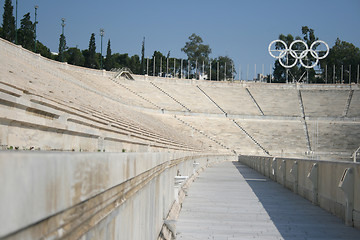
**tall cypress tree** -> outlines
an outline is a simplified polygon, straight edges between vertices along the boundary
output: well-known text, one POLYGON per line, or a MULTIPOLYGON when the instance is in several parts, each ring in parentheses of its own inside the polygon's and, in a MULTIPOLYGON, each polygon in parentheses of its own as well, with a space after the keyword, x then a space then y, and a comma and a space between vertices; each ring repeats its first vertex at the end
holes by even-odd
POLYGON ((21 19, 21 25, 19 30, 18 31, 18 42, 25 48, 31 50, 33 50, 33 48, 35 41, 35 26, 30 19, 30 14, 28 11, 28 13, 24 15, 23 19, 21 19))
POLYGON ((92 33, 90 38, 88 51, 87 52, 85 62, 85 66, 91 68, 97 68, 98 66, 97 62, 96 61, 96 48, 95 37, 95 33, 92 33))
POLYGON ((105 69, 108 71, 112 69, 110 68, 113 68, 112 58, 111 43, 109 38, 107 46, 107 50, 105 62, 105 69))
POLYGON ((60 61, 63 61, 61 62, 65 61, 64 57, 64 53, 66 49, 66 39, 64 34, 62 34, 60 35, 59 44, 59 54, 58 56, 60 61))
POLYGON ((144 56, 145 52, 145 38, 144 36, 142 44, 141 59, 141 74, 145 75, 145 60, 144 56))
POLYGON ((5 0, 4 7, 3 19, 2 28, 2 35, 1 37, 9 41, 14 42, 15 38, 15 30, 16 32, 15 25, 15 19, 13 15, 13 8, 11 0, 5 0))

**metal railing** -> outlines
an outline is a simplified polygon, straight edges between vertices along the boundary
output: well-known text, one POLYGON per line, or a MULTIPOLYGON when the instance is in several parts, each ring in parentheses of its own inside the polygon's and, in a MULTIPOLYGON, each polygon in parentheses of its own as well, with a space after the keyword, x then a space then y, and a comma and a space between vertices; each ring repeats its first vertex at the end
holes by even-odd
POLYGON ((357 162, 357 158, 360 157, 360 145, 358 149, 357 147, 357 150, 355 150, 352 156, 355 163, 357 162))

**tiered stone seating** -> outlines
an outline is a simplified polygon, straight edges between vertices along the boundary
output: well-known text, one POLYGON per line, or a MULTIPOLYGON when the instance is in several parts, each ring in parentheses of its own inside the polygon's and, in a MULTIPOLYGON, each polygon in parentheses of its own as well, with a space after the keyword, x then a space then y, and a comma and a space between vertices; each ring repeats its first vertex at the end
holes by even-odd
POLYGON ((235 119, 252 137, 258 141, 260 145, 266 149, 271 154, 275 156, 293 156, 304 156, 306 151, 308 151, 307 146, 305 134, 302 124, 300 120, 296 121, 294 120, 290 121, 282 120, 251 120, 235 119))
POLYGON ((155 104, 152 106, 153 109, 155 105, 159 106, 159 108, 167 110, 178 111, 184 111, 184 108, 177 104, 170 98, 160 91, 155 87, 148 81, 145 81, 142 79, 137 78, 136 81, 133 81, 125 79, 120 79, 118 80, 122 85, 128 87, 126 88, 130 89, 151 102, 155 104))
MULTIPOLYGON (((0 76, 0 81, 4 86, 1 96, 3 116, 7 109, 11 108, 10 114, 2 118, 4 122, 10 122, 10 127, 14 134, 3 135, 2 145, 8 145, 21 146, 25 149, 35 147, 45 150, 55 149, 62 150, 81 150, 92 151, 101 150, 107 141, 122 142, 128 145, 138 145, 146 148, 153 147, 195 150, 194 146, 187 145, 186 137, 182 136, 174 138, 176 131, 150 116, 130 108, 111 96, 108 97, 103 93, 91 88, 91 85, 87 85, 72 76, 61 77, 62 73, 55 67, 61 63, 55 63, 45 70, 37 65, 36 61, 31 62, 26 59, 26 54, 33 55, 24 51, 25 58, 16 58, 14 54, 5 53, 7 58, 1 58, 0 71, 5 73, 0 76), (23 126, 27 127, 21 135, 22 139, 15 139, 23 126), (49 137, 46 143, 41 140, 42 133, 49 137), (73 139, 69 140, 72 136, 77 136, 73 139), (101 142, 98 138, 104 138, 101 142), (78 145, 79 141, 84 143, 78 145)), ((118 147, 116 151, 121 151, 122 147, 118 147)), ((137 147, 130 150, 139 150, 137 147)))
POLYGON ((182 116, 175 116, 171 117, 167 115, 157 115, 156 117, 160 120, 167 124, 172 126, 183 133, 184 134, 186 134, 187 139, 191 139, 194 143, 193 145, 200 147, 198 148, 206 149, 206 151, 211 152, 224 152, 224 148, 218 144, 217 145, 211 137, 210 139, 210 136, 206 134, 206 132, 196 128, 185 120, 188 120, 182 116))
POLYGON ((343 115, 349 94, 349 90, 345 89, 338 90, 324 89, 326 90, 318 89, 314 89, 312 90, 301 90, 303 101, 304 106, 305 116, 320 117, 340 117, 343 115))
POLYGON ((225 112, 229 114, 240 115, 260 115, 259 111, 247 92, 245 90, 245 86, 237 84, 226 85, 222 83, 217 84, 211 84, 213 85, 207 84, 199 85, 225 112))
POLYGON ((352 97, 348 112, 348 117, 360 117, 360 91, 358 90, 356 91, 354 91, 352 97))
MULTIPOLYGON (((170 83, 166 83, 156 82, 155 84, 166 92, 174 98, 176 99, 193 112, 196 113, 207 113, 222 114, 222 111, 214 104, 197 88, 195 84, 186 84, 170 83)), ((178 105, 175 101, 174 104, 178 105)))
POLYGON ((229 148, 235 150, 239 154, 241 154, 248 155, 246 154, 264 155, 263 150, 256 145, 249 137, 230 120, 226 118, 207 117, 205 122, 202 118, 190 116, 177 116, 181 119, 197 129, 198 129, 211 138, 229 148))
POLYGON ((323 121, 309 121, 308 123, 309 133, 312 149, 317 152, 323 153, 331 153, 335 154, 340 153, 346 154, 349 159, 352 155, 347 153, 353 153, 360 145, 360 127, 359 122, 345 122, 323 121))
POLYGON ((115 80, 112 73, 106 73, 111 75, 110 76, 104 75, 106 76, 92 74, 91 72, 85 72, 77 71, 71 68, 72 69, 61 69, 62 72, 69 75, 86 86, 96 90, 97 91, 102 93, 107 96, 114 98, 123 103, 130 106, 137 106, 147 108, 158 108, 142 98, 139 97, 130 91, 125 88, 121 85, 118 84, 114 81, 118 81, 121 83, 125 83, 130 80, 123 80, 120 78, 115 80))
POLYGON ((114 77, 114 73, 110 72, 87 69, 51 61, 2 41, 0 64, 0 89, 2 120, 4 125, 9 126, 1 135, 1 143, 5 148, 9 142, 30 148, 41 141, 38 136, 47 132, 48 143, 38 147, 42 149, 83 150, 98 150, 117 151, 128 148, 132 151, 153 151, 164 150, 168 148, 191 151, 225 151, 235 151, 241 154, 263 155, 268 152, 272 155, 293 156, 303 156, 309 149, 303 122, 299 94, 301 93, 311 146, 312 151, 331 151, 333 138, 337 139, 335 133, 327 138, 333 127, 332 121, 337 121, 334 131, 345 135, 339 138, 341 143, 334 147, 334 152, 350 155, 360 144, 357 133, 359 132, 360 92, 357 86, 350 88, 346 86, 282 85, 251 83, 231 83, 143 77, 135 75, 133 81, 114 77), (318 121, 325 132, 320 132, 316 141, 312 138, 314 129, 313 121, 318 121), (351 88, 353 94, 347 115, 343 118, 348 101, 351 88), (18 135, 23 127, 23 134, 18 135), (8 109, 10 114, 6 116, 8 109))
POLYGON ((256 101, 265 115, 272 116, 301 116, 301 109, 299 105, 299 100, 297 91, 294 87, 284 88, 273 86, 259 85, 261 86, 252 85, 247 88, 253 96, 256 101))

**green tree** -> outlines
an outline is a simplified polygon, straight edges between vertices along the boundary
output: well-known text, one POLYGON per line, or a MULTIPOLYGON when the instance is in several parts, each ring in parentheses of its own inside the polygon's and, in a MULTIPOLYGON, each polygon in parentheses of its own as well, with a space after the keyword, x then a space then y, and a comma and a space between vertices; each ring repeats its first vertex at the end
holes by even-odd
MULTIPOLYGON (((299 60, 295 66, 288 70, 288 75, 286 73, 286 69, 279 62, 277 59, 274 64, 273 74, 274 78, 274 83, 286 83, 286 76, 288 76, 288 80, 290 82, 294 81, 305 80, 308 75, 309 79, 309 83, 315 83, 319 81, 315 76, 315 69, 307 69, 302 66, 299 60)), ((314 30, 306 26, 302 26, 302 32, 303 38, 296 36, 295 38, 290 34, 286 35, 282 34, 279 35, 279 39, 285 42, 289 48, 291 43, 295 40, 302 40, 310 47, 312 43, 319 38, 315 37, 314 30)), ((292 65, 296 61, 294 57, 290 56, 292 55, 287 53, 282 61, 288 65, 292 65)), ((308 66, 312 65, 315 61, 311 54, 307 54, 307 55, 303 61, 308 66)), ((293 46, 293 50, 303 51, 306 48, 302 45, 298 44, 293 46)), ((275 47, 278 49, 284 49, 284 45, 277 43, 275 47)))
POLYGON ((43 56, 47 58, 52 59, 52 55, 50 49, 48 48, 40 42, 38 40, 37 42, 37 52, 43 56))
POLYGON ((70 48, 66 51, 67 61, 68 63, 73 65, 82 66, 84 65, 85 59, 80 49, 76 48, 70 48))
POLYGON ((92 33, 90 38, 88 51, 86 55, 84 53, 85 61, 85 66, 91 68, 99 68, 99 64, 96 57, 96 48, 95 37, 95 33, 92 33))
POLYGON ((66 61, 65 55, 64 54, 67 48, 66 45, 66 40, 65 35, 61 34, 60 37, 59 42, 59 46, 58 53, 59 51, 58 57, 58 61, 62 61, 62 62, 66 61))
POLYGON ((14 42, 15 40, 15 33, 16 29, 15 24, 15 19, 13 15, 13 8, 11 0, 5 0, 4 7, 3 19, 2 28, 2 33, 1 37, 9 41, 14 42))
POLYGON ((107 46, 107 50, 106 57, 104 62, 105 68, 107 71, 111 70, 114 66, 114 62, 113 60, 111 48, 111 43, 109 38, 107 46))
POLYGON ((30 14, 28 11, 23 17, 20 22, 20 28, 18 31, 18 43, 22 45, 25 48, 29 50, 33 50, 34 49, 35 39, 35 26, 30 19, 30 14))
POLYGON ((141 57, 141 74, 144 75, 145 75, 145 38, 144 36, 142 44, 141 57))
POLYGON ((161 71, 161 73, 162 75, 165 71, 166 73, 166 62, 165 58, 162 53, 158 51, 154 51, 152 58, 149 62, 149 75, 152 76, 152 75, 159 76, 161 71), (153 71, 154 69, 154 60, 155 62, 155 75, 153 71), (162 65, 162 69, 160 71, 160 65, 162 65))
POLYGON ((192 70, 193 69, 195 69, 196 63, 209 62, 209 55, 211 52, 209 45, 204 45, 203 42, 202 38, 194 33, 189 37, 189 41, 185 43, 185 46, 181 49, 187 56, 191 63, 192 70))
POLYGON ((130 67, 130 59, 127 53, 126 54, 122 54, 117 53, 113 54, 114 62, 114 68, 117 68, 130 67))
POLYGON ((208 73, 208 78, 209 80, 217 80, 218 74, 219 76, 219 81, 223 81, 224 79, 229 80, 231 80, 235 78, 236 70, 237 69, 233 68, 234 64, 233 60, 230 57, 226 56, 219 56, 218 58, 212 59, 210 60, 211 64, 211 79, 210 78, 210 73, 208 73), (218 71, 218 64, 219 66, 219 74, 218 71), (225 71, 225 67, 226 65, 226 69, 225 71))
POLYGON ((140 59, 138 55, 133 55, 130 59, 130 65, 129 67, 134 74, 141 74, 141 66, 140 59))
POLYGON ((345 41, 342 41, 338 38, 337 38, 334 46, 330 49, 329 54, 321 63, 321 67, 323 74, 323 78, 327 77, 327 82, 336 83, 340 83, 342 80, 347 83, 349 79, 350 67, 351 65, 351 82, 357 82, 357 66, 360 65, 360 49, 352 44, 345 41), (343 79, 341 77, 341 66, 343 66, 343 79), (334 64, 335 66, 335 82, 333 82, 334 77, 333 72, 334 74, 334 64), (327 69, 327 75, 325 72, 327 69))

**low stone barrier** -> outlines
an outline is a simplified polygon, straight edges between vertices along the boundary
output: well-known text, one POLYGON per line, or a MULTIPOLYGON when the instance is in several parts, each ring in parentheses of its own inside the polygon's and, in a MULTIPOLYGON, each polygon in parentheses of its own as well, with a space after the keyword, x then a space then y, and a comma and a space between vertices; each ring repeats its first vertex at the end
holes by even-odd
POLYGON ((191 176, 199 169, 205 167, 209 164, 225 160, 232 156, 204 156, 192 154, 188 152, 178 153, 75 153, 53 152, 4 151, 0 155, 0 239, 157 239, 176 197, 174 193, 175 183, 175 176, 191 176))
POLYGON ((344 220, 347 225, 360 228, 360 163, 309 160, 266 157, 246 156, 239 156, 238 161, 250 167, 310 201, 315 204, 344 220))

